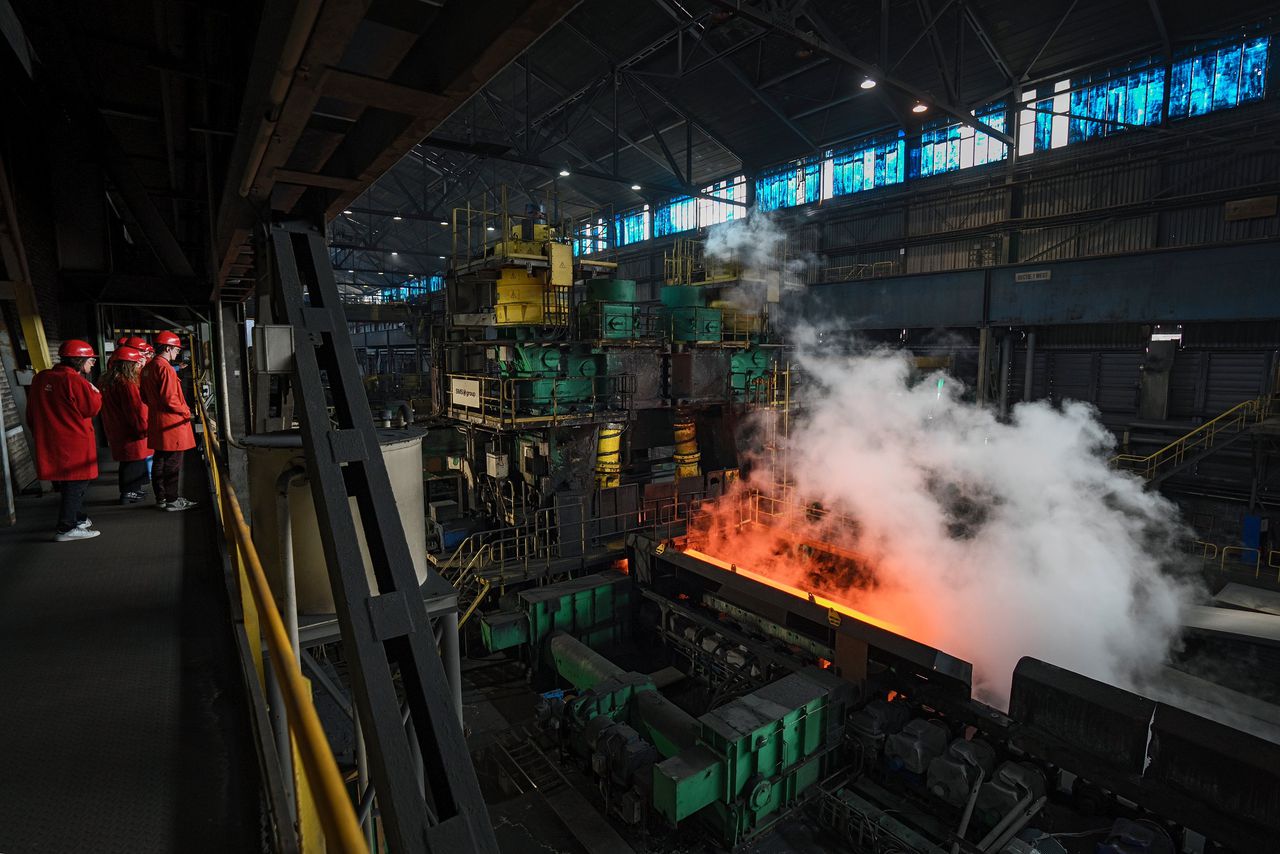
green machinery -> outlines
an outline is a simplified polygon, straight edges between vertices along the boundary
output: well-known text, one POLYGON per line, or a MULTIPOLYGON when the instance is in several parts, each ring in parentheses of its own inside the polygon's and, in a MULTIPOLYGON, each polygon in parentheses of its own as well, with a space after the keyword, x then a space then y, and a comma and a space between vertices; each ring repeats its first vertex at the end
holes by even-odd
POLYGON ((730 375, 732 399, 736 402, 758 402, 762 396, 756 390, 757 384, 767 378, 773 367, 773 357, 771 352, 755 345, 733 353, 730 362, 730 375))
POLYGON ((638 340, 645 337, 647 330, 642 328, 640 310, 636 303, 636 281, 627 279, 592 278, 586 282, 586 298, 578 307, 579 334, 582 339, 588 341, 617 342, 638 340))
POLYGON ((484 615, 480 620, 483 645, 491 653, 527 645, 534 650, 543 649, 545 640, 554 632, 566 632, 592 645, 602 645, 620 640, 626 631, 625 615, 630 601, 631 583, 629 577, 613 569, 523 591, 517 594, 515 608, 484 615))
POLYGON ((719 343, 723 337, 723 309, 707 307, 707 289, 699 285, 669 284, 662 287, 660 318, 664 330, 672 342, 683 343, 719 343))
POLYGON ((557 345, 519 343, 501 348, 503 357, 499 361, 499 375, 505 380, 514 380, 515 404, 520 411, 532 414, 561 414, 589 409, 608 394, 608 357, 604 353, 584 345, 557 345))
POLYGON ((556 713, 560 731, 574 733, 592 755, 592 768, 619 792, 617 804, 647 800, 646 809, 631 811, 629 820, 638 821, 643 813, 658 813, 674 825, 691 818, 700 821, 728 848, 765 830, 835 770, 845 717, 854 698, 854 686, 824 670, 810 668, 787 676, 755 692, 732 701, 695 719, 663 697, 647 675, 624 671, 567 634, 555 634, 546 644, 556 669, 578 692, 565 698, 556 713))

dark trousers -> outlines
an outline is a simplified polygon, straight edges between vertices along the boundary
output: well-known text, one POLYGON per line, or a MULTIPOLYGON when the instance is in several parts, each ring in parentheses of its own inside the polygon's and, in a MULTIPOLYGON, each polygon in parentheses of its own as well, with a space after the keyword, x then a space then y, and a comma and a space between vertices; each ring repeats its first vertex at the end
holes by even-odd
POLYGON ((171 501, 179 497, 179 476, 181 471, 184 451, 155 451, 152 472, 152 484, 157 502, 171 501))
POLYGON ((138 492, 145 486, 149 479, 146 459, 120 462, 118 472, 118 485, 121 496, 129 492, 138 492))
POLYGON ((76 481, 60 481, 55 483, 60 492, 61 500, 57 529, 58 533, 64 533, 73 529, 80 522, 87 518, 81 511, 84 497, 90 480, 78 480, 76 481))

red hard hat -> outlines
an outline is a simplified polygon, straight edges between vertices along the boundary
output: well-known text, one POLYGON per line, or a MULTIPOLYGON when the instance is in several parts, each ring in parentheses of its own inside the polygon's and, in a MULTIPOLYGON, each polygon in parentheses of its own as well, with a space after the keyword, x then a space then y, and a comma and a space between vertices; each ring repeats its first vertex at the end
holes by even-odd
POLYGON ((131 361, 141 365, 146 362, 146 357, 141 351, 133 347, 127 346, 122 346, 115 351, 112 355, 110 361, 112 363, 127 361, 131 361))
POLYGON ((96 355, 92 347, 88 342, 78 339, 69 339, 61 343, 58 353, 60 357, 95 357, 96 355))
POLYGON ((162 347, 182 347, 182 341, 177 335, 169 331, 162 331, 155 335, 155 343, 162 347))
POLYGON ((151 347, 143 337, 133 336, 122 342, 122 346, 130 347, 144 352, 151 347))
POLYGON ((129 336, 122 336, 116 341, 117 346, 124 346, 128 345, 129 340, 129 336))

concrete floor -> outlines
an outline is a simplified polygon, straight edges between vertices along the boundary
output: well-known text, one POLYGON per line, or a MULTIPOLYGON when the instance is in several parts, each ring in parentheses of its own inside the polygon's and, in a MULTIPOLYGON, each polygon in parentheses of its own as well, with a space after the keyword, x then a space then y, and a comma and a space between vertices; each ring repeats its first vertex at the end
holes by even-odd
POLYGON ((85 510, 103 535, 91 540, 59 544, 48 542, 57 513, 57 494, 20 499, 17 527, 0 529, 0 730, 6 737, 0 757, 0 851, 10 854, 33 852, 249 852, 263 850, 258 771, 231 634, 222 567, 200 460, 188 455, 185 494, 202 505, 186 513, 160 513, 151 501, 122 508, 116 503, 115 466, 109 462, 88 493, 85 510))

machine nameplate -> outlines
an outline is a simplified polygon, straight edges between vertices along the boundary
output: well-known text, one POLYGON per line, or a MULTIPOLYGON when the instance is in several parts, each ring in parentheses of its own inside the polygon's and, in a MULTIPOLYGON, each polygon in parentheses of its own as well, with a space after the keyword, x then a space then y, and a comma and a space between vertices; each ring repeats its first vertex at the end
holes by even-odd
POLYGON ((453 404, 466 407, 475 408, 480 408, 480 380, 454 378, 450 378, 450 394, 453 404))

